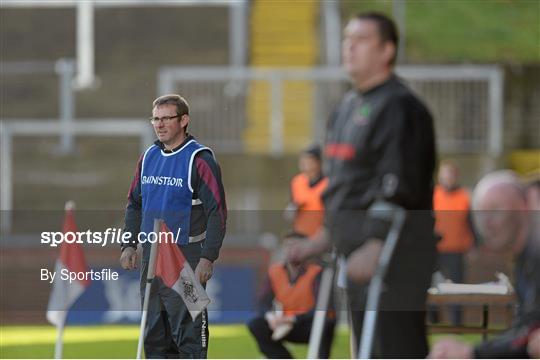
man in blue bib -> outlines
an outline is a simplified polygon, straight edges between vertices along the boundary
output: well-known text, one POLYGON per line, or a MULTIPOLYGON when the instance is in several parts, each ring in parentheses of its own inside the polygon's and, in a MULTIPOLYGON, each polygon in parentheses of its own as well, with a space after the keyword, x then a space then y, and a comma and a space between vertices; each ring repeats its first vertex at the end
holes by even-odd
MULTIPOLYGON (((173 233, 181 250, 203 285, 212 277, 213 263, 218 257, 225 233, 227 212, 220 168, 211 149, 200 144, 186 131, 190 121, 189 106, 184 98, 175 94, 160 96, 153 103, 151 122, 158 138, 141 156, 128 195, 128 203, 126 208, 124 232, 128 232, 132 235, 129 243, 123 244, 120 261, 123 269, 134 270, 138 261, 136 250, 138 242, 142 242, 143 253, 141 265, 141 296, 143 295, 151 243, 143 241, 147 233, 153 232, 153 222, 155 218, 163 219, 168 230, 173 233)), ((144 344, 146 358, 206 358, 209 337, 206 310, 193 321, 181 297, 173 290, 164 285, 160 279, 154 279, 149 305, 144 344)))

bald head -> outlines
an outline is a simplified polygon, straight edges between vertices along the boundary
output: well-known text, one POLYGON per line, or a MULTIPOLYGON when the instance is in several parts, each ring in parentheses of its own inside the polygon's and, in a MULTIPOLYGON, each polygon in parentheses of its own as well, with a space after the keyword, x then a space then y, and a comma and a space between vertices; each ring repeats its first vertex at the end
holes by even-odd
POLYGON ((512 249, 515 253, 519 253, 524 247, 527 228, 527 206, 525 189, 517 175, 513 172, 508 170, 504 170, 491 173, 482 178, 474 189, 472 206, 474 211, 475 222, 487 245, 496 250, 512 249))
POLYGON ((510 170, 499 170, 485 175, 477 184, 473 193, 473 209, 476 209, 487 200, 493 197, 496 198, 492 200, 502 200, 497 202, 502 204, 504 208, 512 209, 512 207, 516 203, 525 203, 525 189, 516 173, 510 170))

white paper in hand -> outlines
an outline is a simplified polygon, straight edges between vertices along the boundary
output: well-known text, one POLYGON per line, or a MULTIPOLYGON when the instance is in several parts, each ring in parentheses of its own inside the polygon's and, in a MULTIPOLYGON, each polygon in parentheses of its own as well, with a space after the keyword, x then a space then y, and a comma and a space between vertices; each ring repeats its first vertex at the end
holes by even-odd
POLYGON ((277 341, 278 341, 284 338, 292 330, 293 326, 292 324, 285 324, 278 326, 273 332, 272 336, 272 340, 277 341))

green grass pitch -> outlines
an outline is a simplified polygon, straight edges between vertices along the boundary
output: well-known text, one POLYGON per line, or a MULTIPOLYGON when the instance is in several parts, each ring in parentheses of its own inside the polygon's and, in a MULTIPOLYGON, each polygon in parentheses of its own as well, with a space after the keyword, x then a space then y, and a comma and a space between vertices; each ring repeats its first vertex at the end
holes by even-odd
MULTIPOLYGON (((132 358, 136 357, 136 351, 139 328, 134 325, 127 326, 117 325, 102 325, 98 326, 71 326, 66 328, 64 334, 64 358, 132 358)), ((56 337, 55 327, 50 326, 1 326, 0 331, 0 358, 52 358, 54 354, 54 345, 56 337)), ((263 358, 244 324, 236 325, 210 325, 209 358, 263 358)), ((349 333, 347 327, 338 327, 332 349, 331 358, 349 358, 349 333)), ((307 354, 307 345, 290 344, 289 348, 295 358, 305 358, 307 354)), ((478 342, 481 337, 476 335, 460 336, 460 338, 471 343, 478 342)), ((434 341, 437 337, 431 336, 430 341, 434 341)))
MULTIPOLYGON (((135 326, 102 325, 100 326, 78 326, 66 327, 64 334, 64 358, 135 358, 139 328, 135 326)), ((2 326, 0 330, 0 358, 52 358, 54 354, 54 345, 56 337, 55 327, 50 326, 2 326)), ((210 325, 209 358, 262 358, 255 343, 244 324, 238 325, 210 325)), ((346 328, 340 328, 337 332, 331 357, 338 358, 348 358, 348 332, 346 328)), ((295 357, 305 358, 307 353, 307 345, 292 345, 290 348, 295 357)))

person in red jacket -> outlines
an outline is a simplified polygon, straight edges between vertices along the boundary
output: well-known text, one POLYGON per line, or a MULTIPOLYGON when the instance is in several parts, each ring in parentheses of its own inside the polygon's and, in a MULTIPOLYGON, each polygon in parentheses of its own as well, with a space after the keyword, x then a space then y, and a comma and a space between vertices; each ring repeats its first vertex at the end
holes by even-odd
MULTIPOLYGON (((322 267, 314 263, 308 263, 300 265, 294 265, 289 261, 273 263, 268 270, 267 278, 260 293, 259 300, 260 314, 248 323, 248 327, 257 342, 259 349, 267 358, 293 358, 284 345, 285 341, 297 343, 308 343, 313 320, 322 267)), ((335 324, 335 313, 330 310, 326 320, 321 341, 318 358, 329 358, 335 324)), ((292 233, 285 238, 284 248, 288 247, 291 243, 305 238, 303 234, 292 233)))
MULTIPOLYGON (((434 191, 433 205, 435 212, 436 221, 435 226, 436 232, 442 237, 441 241, 437 245, 439 253, 439 269, 445 277, 457 283, 462 283, 464 280, 464 255, 470 250, 474 243, 474 239, 470 217, 470 208, 471 204, 469 192, 459 184, 459 167, 453 160, 446 160, 441 162, 439 166, 438 179, 439 182, 434 191)), ((451 322, 456 326, 461 323, 461 312, 458 307, 453 307, 451 314, 451 322)))
POLYGON ((291 202, 287 209, 294 209, 293 230, 298 233, 311 237, 317 233, 321 228, 323 224, 324 214, 324 206, 321 197, 322 193, 326 190, 328 183, 328 179, 322 174, 321 159, 321 148, 317 145, 312 145, 304 150, 300 155, 299 160, 299 168, 301 172, 292 179, 290 184, 291 198, 291 202))

